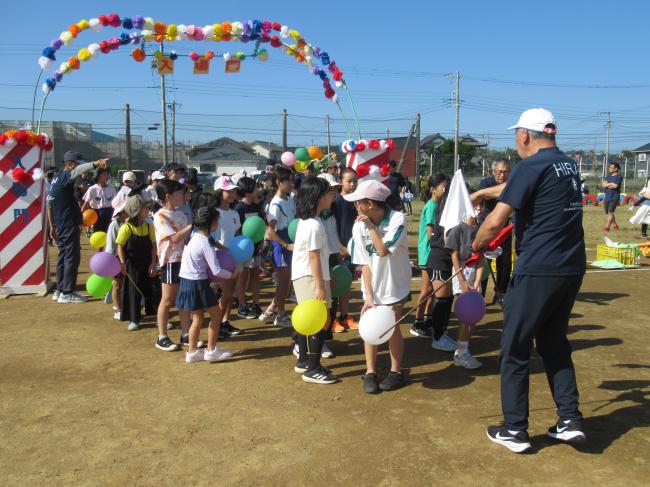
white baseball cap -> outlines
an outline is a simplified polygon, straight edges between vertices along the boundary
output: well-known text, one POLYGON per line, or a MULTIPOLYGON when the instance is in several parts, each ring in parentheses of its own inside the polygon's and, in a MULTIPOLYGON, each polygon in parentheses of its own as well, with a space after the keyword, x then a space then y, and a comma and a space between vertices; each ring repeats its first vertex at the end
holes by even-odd
POLYGON ((157 170, 156 169, 151 175, 152 182, 154 180, 162 180, 166 178, 165 174, 161 171, 157 170))
POLYGON ((222 190, 227 191, 237 189, 237 185, 233 182, 231 177, 227 176, 221 176, 215 180, 214 185, 214 190, 222 190))
POLYGON ((332 174, 326 173, 322 173, 317 176, 317 177, 325 180, 329 183, 330 187, 339 186, 340 186, 340 184, 335 178, 332 174))
POLYGON ((128 181, 137 182, 137 178, 135 173, 131 171, 126 171, 128 172, 123 173, 122 180, 124 182, 128 181))
POLYGON ((508 128, 508 130, 517 129, 524 129, 539 132, 554 134, 556 133, 556 121, 552 113, 542 108, 537 108, 524 111, 521 115, 518 122, 514 125, 508 128))
POLYGON ((366 180, 360 183, 354 192, 343 196, 345 200, 352 202, 364 199, 368 199, 378 201, 385 201, 390 196, 391 192, 389 188, 385 185, 373 179, 371 180, 366 180))

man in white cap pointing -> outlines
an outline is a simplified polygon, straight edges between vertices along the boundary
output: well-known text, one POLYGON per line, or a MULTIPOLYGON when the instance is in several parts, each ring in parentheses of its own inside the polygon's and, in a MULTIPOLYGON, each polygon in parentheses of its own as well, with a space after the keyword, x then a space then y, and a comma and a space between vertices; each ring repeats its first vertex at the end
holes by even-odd
POLYGON ((548 431, 549 436, 560 441, 573 442, 586 440, 582 428, 582 416, 578 408, 578 391, 567 333, 569 318, 585 272, 586 262, 583 231, 580 180, 577 164, 557 148, 555 140, 556 122, 552 114, 541 108, 525 111, 514 126, 517 150, 522 160, 515 165, 494 209, 480 227, 473 245, 473 251, 481 251, 500 231, 514 213, 517 259, 504 302, 504 326, 500 352, 501 396, 504 421, 501 426, 488 426, 487 431, 488 439, 518 453, 530 450, 531 446, 527 431, 528 421, 529 361, 534 340, 538 353, 542 358, 559 419, 548 431))

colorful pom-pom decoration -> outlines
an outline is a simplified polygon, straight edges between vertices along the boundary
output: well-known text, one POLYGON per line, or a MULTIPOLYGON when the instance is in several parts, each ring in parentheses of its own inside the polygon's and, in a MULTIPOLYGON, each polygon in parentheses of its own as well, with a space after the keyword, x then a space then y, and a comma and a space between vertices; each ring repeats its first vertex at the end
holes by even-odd
POLYGON ((177 55, 176 51, 172 50, 171 52, 170 50, 169 58, 173 61, 175 61, 178 57, 178 53, 177 55))
POLYGON ((146 56, 146 54, 144 50, 140 48, 135 48, 131 53, 132 58, 137 62, 141 62, 145 60, 146 56))
POLYGON ((268 61, 269 57, 269 53, 266 49, 262 49, 258 52, 257 56, 258 60, 262 62, 264 62, 268 61))
POLYGON ((194 51, 190 52, 189 56, 192 61, 196 61, 200 57, 198 53, 194 51))
POLYGON ((205 56, 206 60, 210 60, 214 58, 215 55, 213 51, 210 50, 206 52, 204 56, 205 56))

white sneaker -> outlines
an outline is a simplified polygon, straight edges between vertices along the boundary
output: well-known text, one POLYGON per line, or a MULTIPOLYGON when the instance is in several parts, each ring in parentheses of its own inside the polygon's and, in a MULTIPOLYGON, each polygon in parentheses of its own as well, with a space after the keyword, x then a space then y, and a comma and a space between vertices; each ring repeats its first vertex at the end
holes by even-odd
POLYGON ((276 316, 274 323, 275 326, 282 327, 292 327, 292 324, 288 315, 286 314, 285 314, 281 316, 280 315, 276 316))
POLYGON ((294 344, 292 352, 295 357, 298 358, 299 356, 299 347, 297 343, 295 344, 294 344))
POLYGON ((168 322, 166 326, 167 331, 168 330, 172 330, 180 328, 180 324, 178 323, 174 323, 168 322))
POLYGON ((114 319, 116 320, 120 320, 121 318, 121 311, 119 310, 114 310, 114 319))
POLYGON ((185 359, 186 363, 192 363, 202 361, 204 360, 204 353, 203 349, 198 349, 193 352, 194 353, 186 352, 186 354, 185 359))
POLYGON ((61 295, 61 292, 57 290, 54 290, 53 295, 52 293, 52 298, 50 298, 54 301, 57 301, 61 295))
POLYGON ((327 359, 333 358, 336 356, 335 355, 331 350, 325 342, 323 346, 321 353, 321 357, 327 359))
POLYGON ((277 314, 273 311, 266 311, 259 315, 259 320, 265 323, 269 324, 274 323, 277 314))
POLYGON ((225 360, 233 356, 232 352, 225 349, 222 349, 216 346, 213 350, 206 350, 203 355, 204 359, 209 362, 213 362, 225 360))
POLYGON ((59 298, 58 298, 57 302, 63 304, 67 304, 72 303, 72 304, 88 302, 88 298, 75 293, 70 293, 68 294, 60 294, 59 298))
POLYGON ((457 347, 456 341, 452 339, 445 333, 437 340, 433 339, 431 344, 432 348, 437 350, 449 352, 455 351, 457 347))
POLYGON ((461 367, 464 367, 468 369, 476 369, 482 367, 482 363, 472 356, 468 350, 464 350, 461 354, 457 350, 454 355, 454 365, 461 367))

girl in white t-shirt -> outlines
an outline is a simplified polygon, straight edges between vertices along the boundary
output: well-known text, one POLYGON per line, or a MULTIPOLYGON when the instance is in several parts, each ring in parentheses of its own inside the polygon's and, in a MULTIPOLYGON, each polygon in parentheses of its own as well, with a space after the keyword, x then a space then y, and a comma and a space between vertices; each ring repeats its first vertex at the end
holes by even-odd
MULTIPOLYGON (((215 181, 214 185, 217 207, 220 215, 219 220, 219 225, 216 231, 211 234, 218 247, 227 249, 232 241, 240 232, 241 224, 238 212, 232 208, 238 197, 237 185, 235 185, 231 178, 227 176, 222 176, 215 181)), ((235 286, 235 281, 228 280, 219 282, 222 292, 220 303, 222 314, 222 320, 219 333, 221 338, 225 338, 240 334, 241 330, 231 325, 229 319, 233 298, 235 286)))
MULTIPOLYGON (((343 196, 346 200, 354 203, 359 215, 353 227, 350 252, 353 264, 362 266, 362 289, 364 300, 361 315, 368 309, 380 305, 392 306, 396 321, 401 317, 404 303, 410 299, 410 285, 412 274, 409 259, 406 225, 406 219, 403 213, 389 209, 385 202, 390 195, 390 191, 386 186, 375 180, 369 180, 361 183, 353 193, 343 196)), ((380 384, 377 379, 376 366, 378 346, 364 343, 367 371, 364 377, 363 388, 365 392, 371 394, 398 389, 406 384, 406 379, 401 367, 403 355, 403 338, 398 325, 388 342, 391 364, 390 372, 380 384)))
MULTIPOLYGON (((324 225, 319 215, 330 207, 333 201, 333 194, 327 181, 316 177, 306 177, 298 191, 296 202, 296 216, 300 218, 296 233, 291 266, 291 276, 298 303, 311 299, 325 301, 328 309, 331 305, 330 277, 329 268, 329 245, 324 225)), ((330 384, 338 381, 326 368, 320 365, 320 359, 327 332, 325 327, 316 334, 307 336, 296 333, 294 336, 298 344, 299 358, 293 370, 301 374, 304 382, 323 384, 330 384)), ((329 313, 324 327, 329 325, 329 313)))
POLYGON ((268 323, 273 323, 277 326, 292 327, 291 322, 285 310, 285 303, 288 294, 291 276, 292 252, 294 247, 289 237, 288 228, 296 213, 295 199, 291 194, 293 187, 293 174, 291 170, 278 164, 273 170, 272 179, 275 195, 269 205, 267 217, 268 226, 267 231, 270 238, 274 265, 278 276, 275 297, 265 312, 260 315, 259 320, 268 323))
POLYGON ((83 197, 84 202, 81 209, 82 212, 88 208, 94 209, 98 215, 98 220, 93 226, 93 232, 99 231, 106 232, 110 223, 113 211, 111 203, 116 194, 115 188, 108 184, 110 173, 108 169, 101 168, 97 170, 94 184, 88 188, 83 197))

